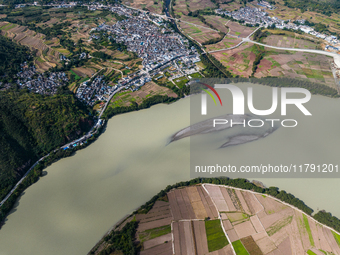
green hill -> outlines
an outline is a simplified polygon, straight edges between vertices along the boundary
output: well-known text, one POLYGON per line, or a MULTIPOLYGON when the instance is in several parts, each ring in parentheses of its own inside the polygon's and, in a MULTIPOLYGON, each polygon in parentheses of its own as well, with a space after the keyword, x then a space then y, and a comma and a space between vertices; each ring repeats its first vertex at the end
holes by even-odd
POLYGON ((0 141, 0 199, 4 197, 12 187, 26 171, 28 166, 43 155, 63 144, 80 136, 89 129, 92 123, 92 119, 89 115, 88 109, 75 99, 73 95, 67 94, 59 94, 52 96, 44 96, 39 94, 29 93, 24 90, 9 90, 0 92, 0 128, 1 132, 0 141))

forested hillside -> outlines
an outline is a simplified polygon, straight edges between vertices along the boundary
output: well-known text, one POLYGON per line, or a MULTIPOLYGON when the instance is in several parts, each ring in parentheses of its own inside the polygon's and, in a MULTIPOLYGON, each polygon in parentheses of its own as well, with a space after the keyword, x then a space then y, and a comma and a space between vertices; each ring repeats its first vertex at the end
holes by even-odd
POLYGON ((339 11, 340 7, 340 1, 338 0, 327 0, 323 1, 307 0, 301 0, 297 1, 291 0, 284 0, 285 5, 291 8, 298 8, 302 11, 314 11, 327 15, 331 16, 330 15, 335 12, 336 13, 339 11))
POLYGON ((26 61, 31 59, 31 57, 30 52, 28 48, 20 45, 13 42, 9 39, 1 35, 0 36, 0 81, 11 81, 12 76, 20 71, 20 64, 24 63, 26 61))
POLYGON ((0 128, 1 132, 0 141, 0 198, 3 198, 19 178, 23 175, 29 164, 31 164, 42 155, 46 154, 55 148, 81 135, 89 129, 92 123, 88 109, 75 99, 73 95, 67 94, 59 94, 52 96, 44 96, 39 94, 29 93, 24 90, 9 90, 0 92, 0 128))

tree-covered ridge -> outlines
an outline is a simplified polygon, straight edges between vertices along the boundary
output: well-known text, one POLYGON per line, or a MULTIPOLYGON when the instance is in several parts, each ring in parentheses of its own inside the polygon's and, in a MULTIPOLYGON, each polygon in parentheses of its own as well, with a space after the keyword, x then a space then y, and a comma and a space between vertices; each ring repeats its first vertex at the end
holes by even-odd
POLYGON ((0 93, 0 128, 1 132, 0 141, 0 198, 3 198, 14 184, 22 175, 29 165, 33 163, 36 159, 63 144, 79 136, 90 128, 91 119, 86 108, 71 95, 67 94, 59 94, 52 96, 44 96, 39 94, 29 93, 23 90, 18 91, 12 90, 8 90, 0 93))
POLYGON ((297 1, 291 0, 284 0, 284 4, 289 7, 292 8, 297 8, 301 10, 302 12, 307 11, 313 11, 321 13, 330 16, 333 12, 337 13, 340 9, 340 1, 338 0, 318 1, 312 0, 301 0, 297 1))
POLYGON ((29 49, 26 47, 15 43, 9 39, 1 35, 0 36, 0 82, 9 79, 11 82, 11 77, 19 71, 20 71, 20 64, 21 64, 30 59, 31 59, 31 55, 29 49))

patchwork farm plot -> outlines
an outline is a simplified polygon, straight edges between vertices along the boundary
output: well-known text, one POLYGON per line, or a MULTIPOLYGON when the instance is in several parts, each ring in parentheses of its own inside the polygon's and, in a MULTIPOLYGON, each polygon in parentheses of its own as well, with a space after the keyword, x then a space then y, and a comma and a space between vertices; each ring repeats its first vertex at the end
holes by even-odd
POLYGON ((288 51, 272 50, 268 48, 259 47, 249 43, 243 43, 240 47, 230 50, 216 52, 211 54, 217 59, 233 73, 242 77, 250 77, 252 73, 253 63, 260 48, 263 53, 263 58, 257 66, 254 76, 258 78, 271 76, 302 79, 306 79, 310 81, 326 85, 335 89, 335 83, 330 64, 331 58, 326 56, 310 53, 288 51))
POLYGON ((215 28, 218 30, 227 34, 229 31, 227 25, 229 22, 230 21, 220 16, 206 15, 204 16, 203 16, 209 24, 210 24, 215 28))
POLYGON ((212 54, 215 58, 221 62, 226 68, 234 74, 239 75, 242 77, 249 77, 252 73, 252 69, 253 63, 257 55, 253 52, 251 50, 253 44, 247 43, 245 43, 241 45, 241 46, 231 50, 221 51, 213 53, 212 54))
POLYGON ((254 76, 256 77, 277 76, 282 76, 291 78, 306 79, 310 81, 324 84, 329 86, 335 89, 335 84, 330 64, 331 58, 321 55, 309 53, 297 52, 291 52, 288 54, 285 52, 277 52, 271 56, 271 53, 267 54, 260 62, 254 76))
MULTIPOLYGON (((129 222, 134 221, 138 222, 135 238, 142 255, 157 254, 168 255, 179 254, 184 255, 193 254, 202 255, 206 254, 215 255, 234 255, 233 249, 237 255, 257 255, 330 254, 340 254, 340 235, 316 222, 312 217, 308 216, 295 208, 267 195, 220 185, 206 184, 195 185, 172 189, 154 203, 151 209, 146 212, 142 209, 138 210, 136 214, 132 214, 115 228, 120 231, 129 222)), ((99 254, 101 250, 109 245, 104 242, 99 242, 91 254, 99 254)))
POLYGON ((135 102, 138 104, 142 103, 144 98, 145 99, 151 96, 158 95, 169 95, 167 96, 176 98, 177 96, 174 92, 169 89, 165 87, 162 87, 158 85, 153 82, 148 82, 150 83, 147 83, 138 90, 133 92, 129 90, 119 93, 114 96, 113 97, 108 107, 128 106, 132 103, 130 102, 135 102))
POLYGON ((184 33, 188 35, 193 39, 199 43, 201 44, 215 38, 220 38, 220 37, 219 33, 212 30, 201 27, 195 26, 195 25, 182 22, 180 22, 180 26, 184 33))
POLYGON ((244 38, 251 34, 256 28, 251 27, 243 26, 236 22, 231 21, 227 23, 227 27, 229 28, 229 32, 228 34, 230 35, 239 37, 244 38))
POLYGON ((185 2, 189 5, 189 9, 192 13, 193 12, 197 10, 200 10, 208 8, 216 8, 216 6, 212 1, 208 0, 194 0, 190 1, 188 0, 185 2))
POLYGON ((162 14, 162 8, 163 10, 162 1, 160 0, 155 1, 145 0, 131 0, 129 1, 124 1, 124 5, 125 4, 134 8, 147 10, 154 13, 161 14, 162 14))
POLYGON ((188 7, 187 2, 186 0, 176 0, 173 6, 173 10, 175 15, 175 17, 179 18, 186 17, 183 15, 188 15, 188 14, 190 11, 188 7))
POLYGON ((300 39, 283 35, 271 35, 264 39, 264 43, 269 45, 281 47, 290 48, 299 48, 314 49, 318 49, 318 44, 314 42, 300 39))

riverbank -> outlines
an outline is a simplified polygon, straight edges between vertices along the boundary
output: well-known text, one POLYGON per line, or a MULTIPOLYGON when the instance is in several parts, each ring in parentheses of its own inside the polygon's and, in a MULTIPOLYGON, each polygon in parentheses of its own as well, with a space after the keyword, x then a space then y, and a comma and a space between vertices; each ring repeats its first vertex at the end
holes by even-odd
MULTIPOLYGON (((113 251, 123 249, 121 245, 117 246, 113 243, 109 241, 113 236, 117 236, 119 239, 119 234, 123 233, 127 227, 130 228, 129 224, 134 223, 135 226, 133 230, 134 232, 129 236, 130 240, 129 243, 133 243, 134 248, 129 247, 137 252, 145 249, 144 245, 145 240, 139 238, 144 235, 144 230, 146 223, 142 220, 141 224, 138 219, 142 219, 148 217, 148 224, 154 228, 147 231, 155 231, 162 227, 154 227, 159 225, 166 224, 165 222, 156 224, 158 218, 154 218, 155 224, 151 224, 152 220, 154 216, 147 216, 151 209, 158 211, 152 207, 154 207, 156 203, 162 203, 162 211, 169 205, 172 212, 171 224, 172 250, 174 254, 176 247, 176 238, 179 238, 177 232, 173 230, 173 225, 178 221, 190 221, 190 219, 186 219, 178 218, 177 209, 172 207, 175 205, 170 200, 169 193, 176 194, 176 189, 180 189, 183 196, 186 188, 184 187, 192 187, 189 193, 193 191, 194 187, 202 186, 211 199, 218 212, 221 205, 220 202, 217 206, 214 196, 218 196, 215 187, 219 187, 222 189, 228 189, 234 192, 234 196, 242 196, 244 192, 253 194, 257 201, 262 206, 263 214, 267 209, 260 203, 259 198, 269 198, 300 213, 300 214, 321 226, 326 228, 333 232, 334 237, 336 235, 340 236, 340 225, 340 220, 336 218, 333 219, 335 225, 331 226, 328 225, 316 220, 315 217, 320 219, 320 212, 314 216, 310 216, 313 210, 307 206, 300 200, 292 195, 279 190, 279 188, 275 187, 266 188, 260 187, 252 183, 245 179, 213 178, 197 178, 186 182, 182 182, 172 185, 168 185, 165 189, 161 191, 150 200, 143 205, 133 213, 128 215, 115 224, 90 251, 87 255, 107 254, 113 251), (333 228, 337 223, 339 227, 333 228), (171 202, 167 204, 163 202, 171 202)), ((251 202, 252 198, 248 196, 246 196, 240 200, 238 198, 237 200, 242 212, 248 214, 255 209, 249 209, 246 204, 250 204, 255 203, 255 201, 251 202), (245 203, 244 199, 248 200, 245 203)), ((222 228, 224 229, 224 222, 222 219, 226 220, 225 216, 220 216, 224 213, 219 212, 218 217, 221 223, 222 228)), ((235 238, 235 235, 227 236, 226 234, 226 230, 223 230, 228 239, 228 243, 231 243, 231 237, 234 242, 235 238)), ((197 205, 194 209, 196 216, 202 214, 202 209, 198 210, 197 205)), ((223 211, 234 211, 240 209, 232 209, 220 209, 223 211)), ((207 221, 207 218, 196 219, 194 215, 195 220, 207 221)), ((208 217, 208 220, 213 220, 216 215, 208 217)), ((274 230, 267 230, 268 234, 272 233, 274 230)), ((281 227, 275 229, 275 232, 280 231, 281 227)), ((228 203, 227 208, 234 205, 228 203)), ((269 206, 268 201, 264 205, 269 206)), ((311 247, 315 247, 312 241, 311 247)), ((181 210, 182 203, 178 208, 181 210)), ((271 211, 271 214, 275 213, 276 211, 271 211)), ((146 254, 146 251, 144 250, 142 254, 146 254)), ((224 193, 224 197, 229 196, 224 193)), ((277 206, 274 210, 279 210, 277 206)), ((194 248, 186 246, 188 249, 194 248)), ((252 233, 250 232, 245 235, 249 235, 252 233)), ((197 238, 202 238, 202 236, 198 236, 197 238)), ((204 240, 200 240, 199 242, 204 242, 204 240)), ((281 206, 281 210, 285 208, 281 206)), ((279 217, 280 213, 275 217, 279 217)), ((332 238, 332 236, 328 236, 328 238, 332 238)), ((273 210, 274 207, 269 207, 273 210)), ((162 212, 166 215, 167 212, 162 212)), ((229 228, 230 231, 230 226, 227 224, 229 228)), ((172 195, 172 201, 174 198, 172 195)), ((191 200, 190 193, 189 196, 191 200)), ((332 248, 337 249, 337 247, 332 248)))

